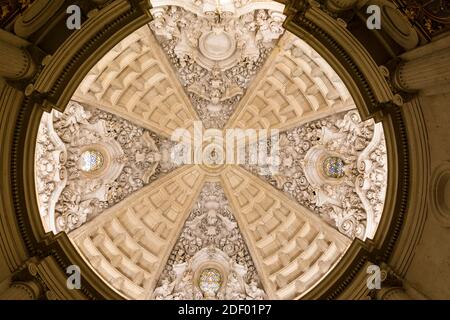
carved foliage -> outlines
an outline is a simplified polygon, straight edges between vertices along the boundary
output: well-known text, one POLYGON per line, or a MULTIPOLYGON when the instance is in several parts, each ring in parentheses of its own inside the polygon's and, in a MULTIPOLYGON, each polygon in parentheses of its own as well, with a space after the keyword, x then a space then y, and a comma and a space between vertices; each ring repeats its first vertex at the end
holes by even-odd
POLYGON ((230 13, 223 13, 218 16, 210 12, 202 16, 176 6, 156 8, 152 12, 155 18, 150 25, 173 65, 178 72, 179 77, 200 117, 208 128, 222 128, 245 92, 249 84, 264 63, 268 55, 283 32, 282 24, 284 17, 281 13, 264 10, 256 10, 238 17, 230 13))
POLYGON ((224 299, 256 299, 265 297, 264 291, 260 289, 259 278, 252 260, 221 186, 217 183, 207 182, 204 187, 190 215, 185 223, 183 230, 170 256, 159 281, 159 286, 155 291, 154 295, 156 299, 201 299, 205 298, 198 288, 192 284, 195 267, 192 262, 193 258, 204 249, 217 250, 230 261, 233 268, 225 285, 225 289, 221 294, 224 299), (180 267, 182 271, 180 276, 180 267))
POLYGON ((132 193, 138 190, 174 168, 169 160, 171 143, 149 131, 134 125, 125 120, 98 109, 88 109, 77 103, 71 102, 63 114, 54 111, 49 117, 53 117, 53 125, 55 133, 63 143, 65 151, 59 154, 59 159, 55 160, 55 153, 43 127, 38 139, 39 144, 45 148, 45 153, 39 147, 36 154, 39 167, 37 171, 37 181, 39 198, 48 198, 49 188, 60 180, 65 179, 62 192, 54 208, 56 223, 53 231, 71 231, 108 208, 119 202, 132 193), (81 164, 83 155, 86 150, 101 150, 96 152, 104 154, 105 160, 98 172, 84 172, 81 164), (61 173, 58 178, 51 174, 56 167, 61 167, 61 173), (47 166, 41 169, 42 165, 47 166))
POLYGON ((355 110, 308 123, 302 126, 281 134, 280 141, 280 166, 278 172, 272 172, 270 168, 247 166, 249 170, 262 176, 278 189, 284 191, 297 201, 314 212, 341 232, 351 238, 358 237, 362 239, 373 235, 382 212, 384 201, 387 176, 387 159, 384 138, 380 126, 375 131, 375 124, 371 121, 361 122, 359 115, 355 110), (320 150, 325 154, 333 155, 344 163, 342 178, 331 178, 327 180, 323 171, 319 173, 324 175, 323 181, 312 181, 316 171, 322 171, 326 166, 326 161, 330 159, 317 157, 312 165, 308 159, 307 155, 315 150, 320 150), (365 229, 369 218, 370 230, 365 229))

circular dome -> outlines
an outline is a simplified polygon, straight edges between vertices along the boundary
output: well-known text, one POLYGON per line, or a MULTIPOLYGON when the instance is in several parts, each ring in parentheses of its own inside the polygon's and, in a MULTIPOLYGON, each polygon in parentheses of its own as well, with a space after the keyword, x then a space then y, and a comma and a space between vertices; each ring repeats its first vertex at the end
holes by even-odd
MULTIPOLYGON (((38 299, 205 299, 198 285, 198 275, 206 268, 216 268, 222 275, 222 287, 216 299, 383 299, 443 297, 448 293, 447 275, 449 208, 448 144, 444 143, 449 114, 441 95, 445 90, 445 60, 434 58, 448 54, 445 39, 448 29, 433 6, 439 7, 440 0, 422 10, 428 19, 397 25, 401 14, 408 15, 406 7, 385 11, 388 1, 372 1, 381 8, 384 30, 375 37, 365 25, 366 6, 349 8, 341 1, 320 1, 320 6, 297 6, 293 0, 275 2, 251 0, 225 1, 233 8, 228 15, 204 15, 204 4, 208 3, 211 12, 224 1, 204 0, 153 0, 130 6, 127 0, 94 1, 80 8, 85 17, 75 32, 61 32, 61 2, 30 1, 20 10, 10 10, 3 18, 6 34, 17 40, 4 48, 16 58, 2 69, 0 113, 2 185, 0 241, 6 267, 0 272, 8 283, 0 291, 3 298, 38 299), (167 141, 177 129, 186 129, 184 137, 214 128, 222 131, 235 128, 251 135, 251 130, 279 129, 279 152, 261 153, 266 165, 247 161, 209 168, 190 159, 177 164, 168 162, 174 141, 167 141), (210 24, 220 24, 236 41, 236 52, 224 62, 206 58, 198 49, 200 36, 213 30, 210 24), (105 164, 97 171, 88 173, 81 170, 79 160, 84 150, 101 150, 105 164), (345 176, 339 179, 325 176, 323 161, 332 155, 345 161, 345 176), (370 290, 366 277, 381 272, 382 290, 370 290), (285 12, 293 40, 272 17, 274 13, 283 20, 285 12), (312 148, 323 150, 323 157, 307 158, 312 148), (192 130, 200 119, 204 128, 192 130), (73 283, 65 282, 71 271, 73 283), (23 48, 20 37, 30 44, 23 48), (429 64, 440 72, 423 67, 429 64), (391 63, 404 57, 402 64, 391 63)), ((266 144, 277 150, 277 138, 266 144)), ((197 148, 186 149, 187 156, 197 148)))
POLYGON ((36 187, 44 221, 48 231, 64 231, 91 268, 117 293, 128 299, 272 299, 299 299, 316 287, 341 260, 354 239, 364 241, 374 237, 383 212, 387 182, 387 156, 383 125, 372 120, 363 121, 345 84, 324 58, 303 40, 283 29, 279 17, 273 18, 268 9, 249 10, 245 16, 232 16, 227 27, 214 25, 221 22, 191 13, 189 7, 164 7, 150 24, 133 32, 99 60, 81 82, 71 100, 72 107, 53 117, 39 131, 36 154, 36 187), (231 68, 204 68, 196 59, 200 54, 217 61, 234 57, 231 68), (183 18, 183 30, 163 29, 164 21, 183 18), (100 152, 92 147, 100 144, 116 145, 123 153, 100 152), (117 167, 117 175, 97 176, 104 165, 117 167), (59 166, 67 172, 67 180, 57 179, 50 169, 59 166), (226 261, 224 270, 211 267, 214 256, 226 261), (62 218, 64 225, 57 230, 51 227, 62 218), (67 154, 63 163, 54 150, 67 154), (201 258, 201 267, 196 268, 193 260, 201 258), (248 57, 248 47, 254 52, 248 57), (178 56, 180 46, 184 53, 178 56))

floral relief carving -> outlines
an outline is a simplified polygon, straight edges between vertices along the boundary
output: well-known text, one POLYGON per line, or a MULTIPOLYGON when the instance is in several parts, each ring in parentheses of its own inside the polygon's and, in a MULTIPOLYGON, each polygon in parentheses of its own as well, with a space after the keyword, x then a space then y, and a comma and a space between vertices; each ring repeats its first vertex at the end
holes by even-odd
MULTIPOLYGON (((255 266, 240 232, 238 225, 232 213, 222 188, 219 183, 207 182, 204 187, 192 211, 185 224, 181 234, 170 255, 153 295, 157 299, 203 299, 207 297, 193 283, 193 275, 195 271, 195 258, 200 254, 211 251, 221 257, 230 268, 227 281, 224 285, 224 289, 218 296, 224 299, 261 299, 265 297, 255 266)), ((206 254, 205 261, 209 261, 211 257, 206 254)))
POLYGON ((243 280, 242 268, 239 264, 235 264, 229 274, 223 290, 215 295, 207 292, 202 292, 195 284, 193 271, 187 263, 174 265, 174 269, 177 271, 171 279, 167 278, 161 279, 161 285, 155 289, 153 296, 156 300, 204 300, 208 298, 226 300, 263 300, 267 297, 264 291, 254 279, 247 283, 243 280))
MULTIPOLYGON (((107 209, 174 168, 174 164, 170 160, 170 150, 172 143, 145 129, 136 126, 121 118, 98 109, 91 109, 74 102, 70 102, 65 112, 61 113, 54 111, 49 115, 55 134, 60 140, 64 148, 57 161, 50 159, 53 154, 48 152, 54 149, 46 134, 44 127, 37 138, 41 146, 45 147, 45 153, 38 149, 36 155, 38 164, 42 164, 49 171, 56 167, 60 167, 65 176, 59 198, 55 204, 53 213, 55 221, 53 232, 72 231, 107 209), (100 148, 108 160, 98 174, 83 171, 80 165, 81 158, 84 150, 96 149, 100 148)), ((55 185, 59 181, 42 170, 38 170, 37 180, 39 199, 47 199, 52 191, 50 187, 55 185)))
POLYGON ((51 114, 44 114, 39 129, 36 144, 35 156, 36 188, 38 195, 39 209, 46 228, 50 228, 54 222, 51 213, 62 189, 66 182, 67 178, 63 167, 66 151, 66 147, 54 130, 51 114))
POLYGON ((341 232, 351 238, 357 237, 363 239, 374 234, 383 209, 387 176, 387 159, 386 148, 382 128, 371 121, 362 122, 356 110, 354 110, 308 123, 292 130, 282 133, 280 137, 280 166, 276 172, 271 168, 246 165, 247 169, 261 176, 277 188, 289 194, 298 202, 314 212, 341 232), (325 155, 334 155, 344 163, 342 170, 344 175, 340 178, 328 178, 324 170, 327 157, 320 157, 313 158, 309 156, 315 151, 325 155))
MULTIPOLYGON (((284 31, 282 24, 285 17, 280 12, 263 9, 249 12, 240 16, 226 11, 219 14, 215 12, 206 12, 202 14, 198 14, 177 6, 156 7, 152 11, 154 18, 150 26, 177 72, 180 80, 206 128, 222 128, 229 118, 248 87, 250 82, 261 68, 273 48, 284 31)), ((236 6, 244 5, 244 1, 235 1, 236 6)), ((200 6, 202 2, 194 2, 200 6)))

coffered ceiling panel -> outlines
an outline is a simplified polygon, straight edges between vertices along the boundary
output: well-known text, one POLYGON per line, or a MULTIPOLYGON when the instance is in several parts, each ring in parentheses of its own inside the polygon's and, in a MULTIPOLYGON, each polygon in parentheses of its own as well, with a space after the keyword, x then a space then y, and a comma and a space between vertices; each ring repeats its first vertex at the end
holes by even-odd
POLYGON ((90 222, 75 230, 70 236, 88 262, 101 277, 126 297, 134 299, 145 299, 153 289, 180 231, 180 229, 201 189, 205 177, 203 172, 195 166, 180 168, 149 186, 142 189, 90 222))
POLYGON ((311 121, 339 112, 356 108, 353 101, 342 81, 321 56, 316 53, 310 46, 287 31, 272 53, 264 67, 248 90, 248 94, 240 102, 235 113, 226 126, 232 128, 276 128, 283 131, 302 124, 311 121))
POLYGON ((292 299, 303 294, 315 284, 339 259, 351 241, 329 226, 314 214, 258 178, 256 180, 253 175, 238 167, 228 167, 222 175, 226 193, 234 212, 236 212, 236 218, 246 239, 257 268, 262 277, 267 292, 272 299, 292 299))
POLYGON ((76 101, 100 108, 113 113, 141 126, 158 132, 169 138, 175 128, 189 128, 197 117, 174 72, 148 26, 144 26, 123 40, 103 58, 96 65, 89 73, 80 85, 73 98, 76 101))

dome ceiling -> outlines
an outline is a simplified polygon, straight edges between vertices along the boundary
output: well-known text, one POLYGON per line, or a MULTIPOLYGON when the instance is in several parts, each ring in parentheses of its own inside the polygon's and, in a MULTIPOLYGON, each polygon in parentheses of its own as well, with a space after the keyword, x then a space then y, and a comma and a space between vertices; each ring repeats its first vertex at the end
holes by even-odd
MULTIPOLYGON (((103 280, 128 299, 297 299, 313 288, 339 261, 354 238, 365 240, 374 236, 383 210, 387 179, 387 156, 382 124, 361 120, 353 100, 341 79, 322 57, 302 40, 282 28, 284 6, 271 1, 200 1, 152 0, 154 20, 125 38, 106 54, 86 76, 63 113, 53 111, 42 116, 37 142, 35 176, 41 217, 46 232, 66 232, 80 253, 103 280), (175 159, 179 147, 172 137, 182 128, 188 137, 200 129, 203 134, 212 133, 223 138, 230 129, 275 130, 267 144, 271 163, 256 163, 247 156, 242 163, 181 163, 175 159)), ((218 151, 214 148, 207 153, 211 156, 218 151)))

